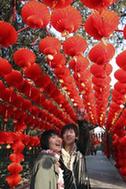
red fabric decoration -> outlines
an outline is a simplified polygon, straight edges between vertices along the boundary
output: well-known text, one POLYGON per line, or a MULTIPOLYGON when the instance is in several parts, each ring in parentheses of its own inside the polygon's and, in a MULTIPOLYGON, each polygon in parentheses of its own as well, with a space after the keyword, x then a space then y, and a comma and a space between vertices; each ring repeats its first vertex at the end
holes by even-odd
POLYGON ((4 91, 2 98, 4 99, 4 100, 9 102, 9 100, 11 97, 12 90, 10 88, 6 88, 4 91))
POLYGON ((113 11, 107 10, 105 10, 100 13, 96 12, 95 13, 90 15, 87 19, 85 23, 85 29, 88 34, 94 37, 94 39, 100 40, 103 37, 109 37, 114 31, 115 30, 116 30, 119 23, 119 16, 113 11))
POLYGON ((64 51, 67 55, 74 56, 84 52, 85 51, 87 47, 87 43, 82 37, 78 36, 74 36, 69 38, 65 41, 64 40, 63 47, 64 51))
POLYGON ((40 66, 38 64, 34 63, 34 64, 26 68, 24 72, 28 78, 35 80, 37 80, 39 76, 40 77, 42 75, 42 71, 40 66))
POLYGON ((117 82, 114 86, 114 90, 115 89, 122 94, 125 94, 126 92, 126 84, 124 83, 117 82))
POLYGON ((119 111, 120 109, 120 107, 117 103, 113 102, 112 101, 110 108, 114 111, 119 111))
POLYGON ((16 174, 20 173, 23 169, 21 165, 18 163, 12 162, 14 163, 9 164, 7 168, 10 173, 12 174, 16 174))
POLYGON ((69 63, 69 67, 74 70, 74 71, 79 72, 83 70, 83 71, 89 66, 89 62, 88 59, 81 55, 80 55, 73 57, 73 58, 69 63))
POLYGON ((19 153, 22 152, 25 146, 24 145, 21 141, 18 141, 14 143, 12 147, 15 153, 19 153))
POLYGON ((2 21, 0 21, 0 45, 4 46, 2 47, 7 47, 16 43, 17 39, 17 33, 15 29, 10 23, 2 21))
POLYGON ((49 62, 52 68, 58 68, 56 67, 60 68, 61 66, 61 69, 63 65, 64 66, 66 62, 65 56, 63 54, 59 53, 55 55, 52 61, 49 62))
MULTIPOLYGON (((31 85, 28 80, 24 80, 22 87, 20 88, 20 92, 25 94, 27 97, 28 95, 29 94, 31 89, 31 85)), ((26 100, 25 98, 24 100, 26 100)))
POLYGON ((66 32, 67 33, 72 33, 76 31, 80 26, 82 22, 82 18, 80 12, 76 9, 73 7, 69 6, 67 7, 62 9, 58 9, 54 10, 53 14, 52 12, 51 22, 52 26, 58 31, 62 33, 66 32))
POLYGON ((31 1, 27 3, 23 6, 21 13, 23 20, 26 24, 32 28, 42 28, 46 27, 50 20, 50 14, 48 9, 45 5, 40 2, 36 1, 31 1))
POLYGON ((111 44, 105 44, 101 42, 97 44, 90 50, 89 55, 89 57, 91 61, 100 65, 107 63, 111 60, 115 53, 115 49, 113 45, 111 44))
POLYGON ((92 77, 92 82, 96 85, 100 87, 104 86, 110 83, 111 79, 111 77, 108 77, 104 79, 95 77, 92 77))
POLYGON ((20 72, 16 70, 11 70, 13 71, 9 74, 8 74, 4 77, 7 82, 10 86, 13 86, 17 88, 21 85, 22 85, 23 80, 22 76, 20 72))
POLYGON ((15 93, 14 92, 11 96, 11 103, 18 108, 21 108, 23 101, 23 97, 22 96, 15 93), (20 102, 20 103, 19 104, 19 102, 20 102))
POLYGON ((113 68, 111 64, 106 64, 105 67, 106 73, 108 77, 112 72, 113 68))
POLYGON ((39 101, 40 97, 40 90, 38 88, 32 87, 31 88, 31 93, 30 91, 29 98, 30 96, 32 100, 36 102, 38 98, 39 101))
POLYGON ((13 175, 7 176, 6 179, 7 182, 10 187, 12 187, 16 186, 20 183, 21 179, 21 176, 17 174, 15 174, 13 175))
MULTIPOLYGON (((112 92, 112 97, 116 100, 120 99, 124 99, 124 96, 116 90, 114 89, 112 92)), ((115 102, 116 102, 116 101, 115 100, 115 102)))
MULTIPOLYGON (((11 135, 10 136, 8 132, 0 132, 0 144, 8 144, 6 143, 10 144, 13 143, 13 137, 11 135)), ((4 111, 2 107, 1 107, 3 111, 4 111)))
POLYGON ((12 133, 4 132, 6 133, 5 136, 5 143, 12 144, 14 141, 14 133, 12 133))
POLYGON ((40 143, 40 141, 38 137, 29 137, 29 143, 26 145, 34 147, 32 146, 38 146, 40 143))
POLYGON ((5 87, 5 86, 1 80, 0 81, 0 99, 3 95, 4 97, 5 87))
POLYGON ((50 85, 51 81, 48 75, 43 75, 43 76, 39 78, 36 80, 35 79, 35 83, 39 88, 40 86, 41 90, 44 90, 50 85), (45 83, 45 81, 46 81, 46 82, 45 83))
POLYGON ((18 154, 14 153, 9 156, 9 157, 12 162, 18 163, 22 161, 23 159, 24 161, 24 155, 19 153, 18 154))
POLYGON ((47 37, 49 36, 46 37, 40 41, 39 48, 41 52, 47 55, 49 54, 54 55, 60 51, 61 45, 59 40, 58 39, 53 37, 47 37))
POLYGON ((119 54, 116 58, 116 62, 119 67, 126 71, 126 60, 125 62, 126 58, 126 50, 125 50, 119 54))
POLYGON ((107 77, 111 72, 112 71, 112 67, 111 64, 106 64, 105 66, 94 64, 90 67, 90 69, 91 73, 96 77, 103 78, 107 77))
POLYGON ((118 69, 114 74, 115 78, 121 82, 119 83, 126 83, 126 71, 122 70, 123 69, 118 69))
POLYGON ((122 136, 124 137, 121 137, 120 141, 119 141, 121 145, 125 147, 126 145, 126 136, 122 136))
POLYGON ((81 0, 82 3, 86 6, 92 9, 101 9, 107 7, 115 2, 117 0, 81 0))
POLYGON ((105 78, 106 76, 105 70, 104 67, 96 64, 93 64, 90 68, 90 72, 96 77, 101 78, 105 78))
POLYGON ((26 48, 22 48, 16 51, 15 52, 13 56, 13 58, 16 64, 22 67, 26 67, 34 63, 35 63, 36 57, 34 53, 32 53, 34 52, 26 48))
POLYGON ((19 122, 15 125, 16 131, 17 132, 23 132, 27 127, 27 125, 23 122, 19 123, 19 122))
POLYGON ((10 73, 12 71, 12 67, 10 63, 9 64, 8 60, 5 59, 0 57, 0 77, 10 73))
POLYGON ((25 98, 22 104, 22 110, 26 111, 27 110, 32 106, 32 104, 30 100, 26 99, 25 98))
POLYGON ((126 39, 126 24, 123 31, 124 39, 126 39))
POLYGON ((69 5, 74 1, 72 0, 43 0, 43 3, 52 8, 63 8, 69 5))

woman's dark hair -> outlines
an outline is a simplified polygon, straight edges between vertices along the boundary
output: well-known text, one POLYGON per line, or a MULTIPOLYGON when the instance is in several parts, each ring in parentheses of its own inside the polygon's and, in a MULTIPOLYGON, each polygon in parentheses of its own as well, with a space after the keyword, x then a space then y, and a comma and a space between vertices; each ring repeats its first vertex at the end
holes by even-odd
POLYGON ((55 130, 46 130, 48 131, 44 131, 41 135, 40 140, 40 142, 42 149, 46 150, 49 149, 49 138, 53 136, 58 135, 55 130))
POLYGON ((78 133, 79 135, 78 130, 78 129, 76 125, 72 123, 70 124, 68 124, 63 127, 61 131, 61 136, 63 136, 66 131, 66 130, 70 130, 70 129, 74 130, 76 137, 78 137, 78 133))

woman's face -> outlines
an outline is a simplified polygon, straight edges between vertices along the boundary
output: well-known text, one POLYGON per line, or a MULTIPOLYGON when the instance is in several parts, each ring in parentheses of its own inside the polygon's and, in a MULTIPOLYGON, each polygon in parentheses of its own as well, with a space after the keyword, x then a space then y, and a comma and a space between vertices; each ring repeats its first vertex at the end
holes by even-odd
POLYGON ((75 143, 76 135, 74 130, 72 129, 68 129, 64 132, 63 137, 63 141, 66 147, 66 145, 71 145, 75 143))
POLYGON ((49 140, 49 149, 57 153, 60 153, 62 145, 62 140, 58 135, 54 135, 50 137, 49 140))

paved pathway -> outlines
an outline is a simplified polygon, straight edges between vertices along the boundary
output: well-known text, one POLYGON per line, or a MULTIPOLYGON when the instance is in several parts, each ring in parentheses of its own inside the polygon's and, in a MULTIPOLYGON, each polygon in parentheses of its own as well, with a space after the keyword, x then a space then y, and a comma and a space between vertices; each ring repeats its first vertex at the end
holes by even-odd
POLYGON ((126 184, 122 179, 117 170, 113 165, 112 162, 107 159, 102 153, 103 152, 98 151, 96 157, 95 155, 86 157, 87 161, 87 165, 88 173, 90 178, 91 186, 92 189, 126 189, 126 184))

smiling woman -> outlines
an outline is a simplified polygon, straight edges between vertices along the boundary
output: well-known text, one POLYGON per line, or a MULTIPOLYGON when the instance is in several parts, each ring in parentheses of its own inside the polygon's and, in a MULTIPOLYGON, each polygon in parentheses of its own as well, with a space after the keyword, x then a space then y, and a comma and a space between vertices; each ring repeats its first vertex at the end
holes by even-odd
POLYGON ((42 150, 40 154, 37 159, 33 168, 31 180, 30 189, 42 189, 40 188, 49 189, 63 189, 64 187, 62 172, 61 168, 59 166, 59 160, 61 149, 62 144, 62 140, 54 130, 47 130, 49 131, 44 131, 41 136, 41 144, 42 150))

